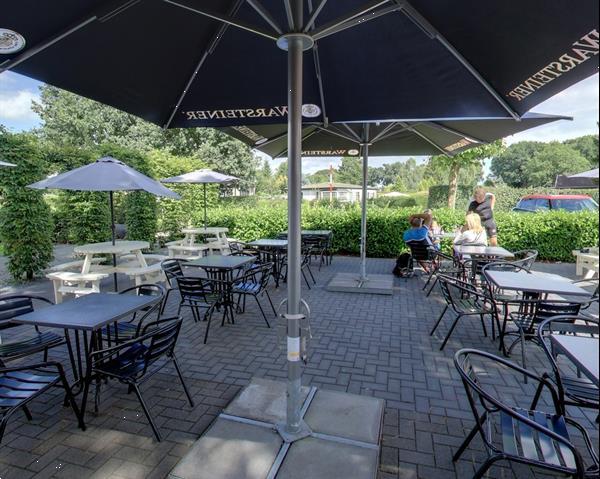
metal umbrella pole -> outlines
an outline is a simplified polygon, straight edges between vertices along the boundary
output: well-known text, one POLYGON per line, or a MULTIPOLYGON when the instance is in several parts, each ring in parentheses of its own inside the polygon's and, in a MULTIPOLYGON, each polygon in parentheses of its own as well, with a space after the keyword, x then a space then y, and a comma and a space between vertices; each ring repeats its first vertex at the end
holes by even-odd
MULTIPOLYGON (((115 223, 113 191, 109 191, 109 197, 111 220, 111 229, 112 245, 115 245, 116 239, 115 223)), ((118 290, 117 274, 115 270, 113 273, 113 279, 114 289, 116 293, 118 290)), ((113 253, 112 256, 113 267, 116 268, 116 254, 113 253)))
POLYGON ((368 174, 369 136, 369 124, 365 124, 363 132, 363 142, 361 146, 363 155, 362 176, 362 187, 361 210, 361 231, 360 244, 361 266, 359 282, 362 284, 368 280, 366 273, 367 224, 367 189, 368 174))
MULTIPOLYGON (((280 432, 286 441, 291 442, 307 435, 307 428, 301 419, 301 393, 300 322, 304 317, 301 310, 301 177, 302 127, 303 65, 303 51, 312 48, 314 42, 308 35, 300 33, 291 33, 281 37, 276 44, 282 49, 287 50, 288 60, 288 231, 288 241, 287 312, 285 316, 287 323, 287 351, 288 373, 286 422, 280 432)), ((289 16, 292 30, 296 31, 303 27, 303 0, 291 0, 289 16)))
POLYGON ((206 230, 207 226, 207 205, 206 201, 207 201, 206 187, 206 183, 203 184, 204 196, 204 227, 206 230))

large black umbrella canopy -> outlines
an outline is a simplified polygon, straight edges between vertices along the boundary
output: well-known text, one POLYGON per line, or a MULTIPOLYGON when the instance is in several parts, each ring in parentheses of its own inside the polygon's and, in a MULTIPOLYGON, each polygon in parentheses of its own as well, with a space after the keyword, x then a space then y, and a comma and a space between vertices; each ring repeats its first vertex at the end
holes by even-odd
POLYGON ((288 122, 289 135, 288 190, 288 375, 287 441, 300 436, 303 428, 300 418, 300 322, 302 314, 300 281, 301 119, 326 123, 367 121, 518 117, 540 102, 598 71, 598 0, 531 0, 518 6, 505 0, 440 2, 436 0, 336 0, 66 0, 47 2, 24 0, 3 5, 0 55, 6 56, 0 71, 12 70, 118 108, 167 128, 172 127, 236 126, 288 122))
MULTIPOLYGON (((158 182, 152 179, 112 157, 103 157, 90 164, 82 166, 58 175, 50 177, 27 186, 36 189, 55 189, 79 191, 85 191, 108 192, 111 216, 111 230, 112 244, 116 243, 113 192, 118 191, 145 191, 154 195, 177 199, 181 198, 178 194, 168 189, 158 182)), ((117 289, 116 272, 113 276, 115 289, 117 289)), ((116 265, 116 258, 113 254, 113 265, 116 265)))
MULTIPOLYGON (((429 154, 453 156, 467 149, 555 121, 572 118, 563 116, 526 113, 519 122, 512 118, 496 119, 378 123, 349 123, 321 125, 317 124, 305 125, 302 132, 302 156, 315 157, 357 156, 362 153, 363 157, 363 187, 361 203, 361 229, 360 244, 361 264, 359 280, 361 285, 367 281, 366 262, 367 214, 366 216, 368 162, 369 156, 425 155, 429 154)), ((275 158, 287 155, 287 125, 264 125, 266 126, 230 127, 221 129, 254 148, 275 158)))
MULTIPOLYGON (((361 154, 361 144, 368 143, 370 156, 449 155, 455 155, 470 148, 559 120, 573 120, 567 116, 527 113, 517 122, 511 117, 503 118, 472 120, 409 121, 369 123, 368 136, 365 136, 365 123, 352 123, 304 124, 302 132, 302 155, 306 157, 326 157, 357 156, 361 154)), ((287 124, 277 125, 257 125, 241 127, 228 127, 221 130, 245 143, 251 147, 275 158, 287 156, 287 124)))
POLYGON ((304 118, 335 122, 409 119, 470 118, 519 116, 563 89, 597 72, 599 8, 598 0, 531 0, 517 6, 504 0, 440 2, 436 0, 384 0, 304 1, 304 21, 290 30, 288 23, 289 0, 59 0, 51 2, 24 0, 3 5, 0 27, 15 32, 14 46, 0 53, 5 60, 0 66, 74 92, 103 102, 165 127, 222 126, 279 123, 286 119, 286 54, 274 45, 279 36, 292 30, 306 32, 317 45, 304 69, 304 118))

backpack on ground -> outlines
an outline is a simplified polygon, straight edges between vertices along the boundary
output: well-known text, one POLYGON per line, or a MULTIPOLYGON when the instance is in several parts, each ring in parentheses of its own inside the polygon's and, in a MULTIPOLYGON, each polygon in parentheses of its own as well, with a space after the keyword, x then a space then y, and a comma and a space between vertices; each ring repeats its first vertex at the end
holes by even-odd
POLYGON ((410 253, 403 253, 396 259, 396 264, 393 270, 393 274, 398 277, 404 277, 410 274, 412 267, 412 257, 410 253))

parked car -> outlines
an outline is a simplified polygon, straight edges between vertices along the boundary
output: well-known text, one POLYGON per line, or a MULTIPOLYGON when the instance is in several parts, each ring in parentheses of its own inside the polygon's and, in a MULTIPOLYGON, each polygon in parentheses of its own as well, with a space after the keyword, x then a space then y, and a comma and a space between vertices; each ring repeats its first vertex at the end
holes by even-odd
POLYGON ((534 194, 523 197, 513 209, 516 212, 533 212, 557 210, 562 210, 571 212, 586 211, 598 211, 599 205, 594 199, 587 195, 566 195, 534 194))

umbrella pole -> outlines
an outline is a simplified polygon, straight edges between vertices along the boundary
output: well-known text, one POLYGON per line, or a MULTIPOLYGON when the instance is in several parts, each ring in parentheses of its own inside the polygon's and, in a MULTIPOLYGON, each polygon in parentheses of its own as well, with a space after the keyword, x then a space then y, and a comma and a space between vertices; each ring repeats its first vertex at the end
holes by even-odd
POLYGON ((203 184, 204 196, 204 227, 206 230, 207 226, 207 200, 206 183, 203 184))
MULTIPOLYGON (((286 34, 288 57, 288 222, 288 239, 287 312, 285 316, 287 323, 287 358, 288 370, 287 403, 285 432, 289 437, 297 439, 302 433, 301 408, 301 376, 302 372, 300 358, 300 322, 304 317, 301 311, 301 173, 303 60, 304 41, 301 34, 286 34)), ((303 0, 291 0, 292 10, 296 25, 302 25, 303 0)))
POLYGON ((359 282, 361 283, 368 281, 366 270, 366 252, 367 230, 367 199, 368 163, 369 148, 368 139, 368 134, 369 126, 367 123, 364 127, 364 137, 362 147, 363 157, 362 180, 361 216, 361 231, 360 244, 361 266, 359 282))
MULTIPOLYGON (((115 245, 116 237, 115 226, 114 203, 113 193, 111 190, 109 193, 110 212, 111 216, 111 231, 112 245, 115 245)), ((114 289, 116 293, 118 290, 117 273, 113 271, 113 277, 114 289)), ((114 253, 112 256, 113 267, 116 268, 116 256, 114 253)))

